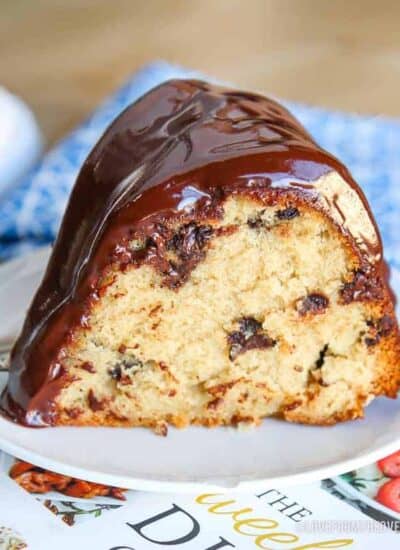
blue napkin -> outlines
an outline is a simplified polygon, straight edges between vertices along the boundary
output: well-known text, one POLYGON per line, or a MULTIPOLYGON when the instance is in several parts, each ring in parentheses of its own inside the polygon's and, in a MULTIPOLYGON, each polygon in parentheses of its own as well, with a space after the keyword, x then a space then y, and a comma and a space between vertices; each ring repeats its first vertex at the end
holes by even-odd
MULTIPOLYGON (((67 200, 80 166, 91 149, 110 122, 128 105, 153 87, 168 79, 176 77, 201 77, 198 73, 160 62, 156 62, 140 70, 120 89, 94 112, 91 117, 50 151, 32 173, 0 203, 0 259, 6 259, 43 244, 52 242, 57 232, 67 200)), ((369 117, 332 111, 283 101, 322 146, 335 155, 349 168, 366 194, 381 230, 385 246, 385 255, 391 266, 400 269, 400 261, 398 255, 400 251, 400 122, 380 117, 369 117)))

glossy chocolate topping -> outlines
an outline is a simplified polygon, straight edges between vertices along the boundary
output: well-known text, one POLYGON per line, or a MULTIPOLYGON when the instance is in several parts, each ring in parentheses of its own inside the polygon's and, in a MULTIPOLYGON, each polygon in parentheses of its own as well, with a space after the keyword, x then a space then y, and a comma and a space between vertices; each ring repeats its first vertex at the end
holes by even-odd
POLYGON ((165 218, 196 209, 209 209, 222 194, 244 192, 258 196, 268 195, 270 201, 284 193, 313 203, 315 207, 325 211, 351 240, 363 261, 376 272, 383 270, 380 237, 364 196, 347 171, 337 160, 322 150, 292 116, 280 104, 259 95, 226 89, 198 81, 172 80, 154 89, 124 111, 108 129, 85 161, 73 190, 45 276, 28 312, 22 332, 12 352, 9 382, 1 401, 1 409, 17 422, 32 426, 52 425, 56 418, 53 398, 67 381, 62 365, 63 348, 71 338, 73 328, 86 325, 91 301, 98 299, 98 282, 106 267, 117 258, 123 257, 124 243, 135 227, 147 220, 165 218), (340 174, 330 186, 323 176, 333 171, 340 174))

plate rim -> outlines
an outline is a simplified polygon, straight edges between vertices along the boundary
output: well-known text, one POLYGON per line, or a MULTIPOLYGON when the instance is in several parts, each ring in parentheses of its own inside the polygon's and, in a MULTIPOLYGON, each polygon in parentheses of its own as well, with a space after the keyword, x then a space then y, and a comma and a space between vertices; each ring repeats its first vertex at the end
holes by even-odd
MULTIPOLYGON (((153 479, 142 475, 142 477, 133 475, 128 476, 72 465, 60 459, 49 458, 37 451, 33 451, 25 445, 18 445, 10 438, 4 437, 4 425, 7 431, 18 430, 30 430, 34 435, 35 429, 20 426, 0 415, 0 449, 10 455, 38 466, 58 473, 85 480, 128 489, 156 492, 194 493, 203 490, 234 491, 240 493, 246 493, 253 492, 260 488, 266 489, 274 487, 282 488, 307 484, 338 476, 348 471, 355 470, 376 462, 382 458, 400 449, 400 436, 389 443, 369 452, 361 453, 354 457, 316 468, 305 469, 295 474, 253 478, 238 475, 230 476, 235 482, 230 481, 230 478, 212 477, 189 480, 169 479, 165 478, 153 479)), ((6 379, 6 372, 0 372, 0 392, 6 379)), ((64 430, 63 426, 53 428, 41 428, 40 431, 45 430, 64 430)), ((128 428, 110 428, 94 427, 100 431, 104 429, 123 430, 128 428)), ((68 427, 67 430, 81 430, 86 428, 78 427, 68 427)))
POLYGON ((354 470, 375 462, 397 450, 400 445, 400 441, 396 440, 378 449, 347 460, 341 461, 334 464, 308 470, 287 476, 265 477, 254 479, 246 479, 233 484, 219 478, 215 480, 208 479, 200 480, 184 481, 161 479, 156 480, 143 477, 117 475, 104 472, 100 470, 84 469, 59 460, 50 459, 46 456, 25 447, 19 446, 0 435, 0 449, 10 455, 48 470, 87 481, 135 490, 158 492, 194 493, 200 490, 217 490, 221 492, 232 491, 245 493, 252 492, 260 488, 266 489, 274 487, 282 488, 302 485, 320 481, 338 476, 348 471, 354 470))

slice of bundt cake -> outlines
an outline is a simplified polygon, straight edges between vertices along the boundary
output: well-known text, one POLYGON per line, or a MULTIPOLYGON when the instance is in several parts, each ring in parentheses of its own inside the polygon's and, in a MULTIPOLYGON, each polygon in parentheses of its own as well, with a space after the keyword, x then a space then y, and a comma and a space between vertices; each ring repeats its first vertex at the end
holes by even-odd
POLYGON ((73 191, 46 273, 27 315, 23 330, 12 352, 9 381, 2 398, 2 409, 12 418, 29 426, 71 425, 147 426, 166 434, 168 424, 182 427, 191 423, 209 426, 260 422, 263 417, 275 415, 294 422, 329 424, 362 416, 364 407, 377 395, 395 396, 400 384, 400 341, 378 231, 363 194, 343 166, 319 147, 293 117, 279 104, 263 97, 193 81, 174 80, 157 87, 123 112, 105 133, 84 164, 73 191))

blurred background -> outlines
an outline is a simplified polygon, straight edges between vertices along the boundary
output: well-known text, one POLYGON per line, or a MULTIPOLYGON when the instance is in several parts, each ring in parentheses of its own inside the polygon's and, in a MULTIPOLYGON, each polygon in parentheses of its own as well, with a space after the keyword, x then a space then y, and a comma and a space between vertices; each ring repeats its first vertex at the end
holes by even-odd
POLYGON ((77 124, 107 95, 143 64, 156 59, 163 59, 190 67, 245 88, 256 89, 284 98, 327 107, 364 113, 400 115, 400 1, 394 0, 88 0, 2 0, 0 10, 0 82, 32 106, 49 146, 77 124))

